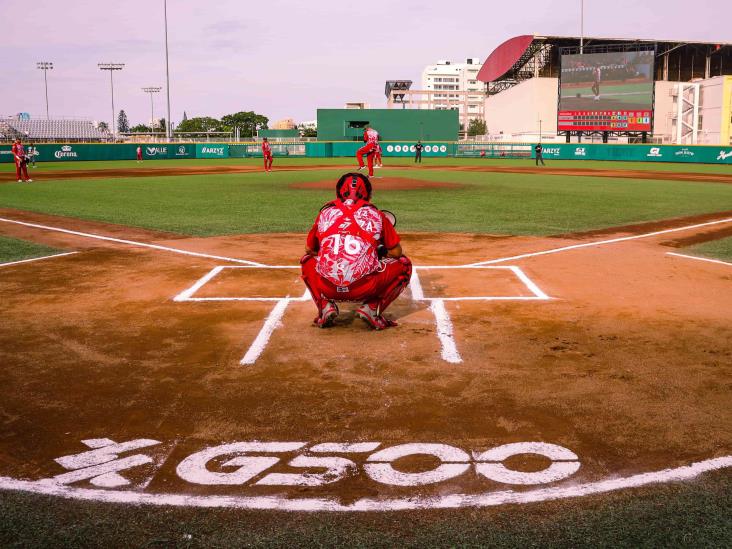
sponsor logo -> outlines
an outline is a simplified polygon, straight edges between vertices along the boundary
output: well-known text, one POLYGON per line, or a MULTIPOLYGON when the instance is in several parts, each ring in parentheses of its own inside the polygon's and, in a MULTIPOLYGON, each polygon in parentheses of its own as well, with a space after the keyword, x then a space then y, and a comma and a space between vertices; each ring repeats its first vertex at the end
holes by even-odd
POLYGON ((188 150, 187 150, 185 146, 182 145, 177 148, 177 150, 175 154, 177 156, 189 156, 188 150))
POLYGON ((658 147, 652 147, 646 156, 649 157, 654 157, 659 158, 657 157, 662 157, 661 149, 658 147))
POLYGON ((67 145, 63 145, 60 150, 54 152, 54 158, 77 158, 78 156, 77 152, 73 151, 71 146, 67 145))
POLYGON ((446 152, 447 150, 447 149, 446 145, 441 145, 439 148, 440 152, 446 152))
POLYGON ((688 149, 688 148, 684 148, 680 150, 675 152, 674 155, 677 156, 689 157, 693 157, 695 156, 694 152, 688 149))
POLYGON ((718 155, 717 160, 725 160, 731 157, 732 157, 732 150, 726 152, 723 150, 721 150, 718 155))
POLYGON ((161 155, 167 156, 167 146, 147 146, 146 149, 146 155, 150 156, 154 156, 161 155))
POLYGON ((224 154, 224 147, 221 147, 203 146, 201 150, 203 154, 211 154, 221 156, 225 155, 224 154))
POLYGON ((560 148, 558 147, 542 147, 542 154, 545 155, 560 155, 560 148))
POLYGON ((395 152, 401 152, 402 150, 402 146, 400 145, 396 145, 394 148, 395 152))
POLYGON ((426 146, 425 147, 425 152, 429 153, 432 152, 433 148, 432 146, 428 145, 426 146))
MULTIPOLYGON (((409 443, 385 446, 380 442, 330 442, 320 443, 243 441, 211 446, 184 457, 172 468, 181 480, 194 485, 256 487, 266 486, 283 488, 324 486, 361 477, 383 485, 406 487, 416 487, 441 483, 466 475, 475 476, 479 483, 492 482, 507 485, 543 485, 566 479, 576 473, 581 465, 578 456, 567 448, 545 442, 517 442, 469 452, 455 446, 441 443, 409 443), (512 469, 506 460, 528 454, 543 456, 547 463, 543 469, 530 472, 512 469), (414 472, 403 471, 398 462, 411 456, 429 456, 435 461, 431 468, 414 472)), ((107 438, 82 440, 87 449, 79 453, 63 456, 55 460, 65 471, 45 480, 58 485, 88 483, 99 488, 145 488, 169 456, 171 445, 152 439, 137 439, 119 443, 107 438)))
POLYGON ((582 156, 582 157, 586 156, 586 148, 584 147, 577 147, 575 150, 574 155, 577 156, 582 156))
POLYGON ((389 152, 393 152, 394 150, 394 146, 392 145, 388 145, 386 148, 387 151, 389 152))

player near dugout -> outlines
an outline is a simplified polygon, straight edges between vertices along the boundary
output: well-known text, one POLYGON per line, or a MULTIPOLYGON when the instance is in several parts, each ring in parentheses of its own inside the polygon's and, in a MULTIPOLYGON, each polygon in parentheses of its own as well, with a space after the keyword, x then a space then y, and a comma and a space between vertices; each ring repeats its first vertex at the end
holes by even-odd
POLYGON ((313 323, 322 329, 332 326, 339 313, 336 301, 354 301, 363 303, 356 309, 356 315, 373 329, 380 330, 396 326, 395 322, 384 317, 383 313, 408 285, 411 277, 412 263, 403 253, 399 237, 389 216, 371 203, 372 189, 369 179, 361 173, 346 173, 336 183, 336 198, 322 207, 307 237, 306 253, 301 260, 302 277, 319 312, 313 323))

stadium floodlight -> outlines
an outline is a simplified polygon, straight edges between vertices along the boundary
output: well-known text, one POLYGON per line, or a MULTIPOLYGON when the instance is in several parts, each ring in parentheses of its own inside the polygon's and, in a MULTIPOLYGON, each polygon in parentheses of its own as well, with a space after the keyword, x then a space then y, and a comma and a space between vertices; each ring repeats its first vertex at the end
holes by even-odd
POLYGON ((583 54, 584 38, 584 0, 580 0, 580 24, 581 28, 580 31, 580 54, 583 54))
POLYGON ((145 87, 141 89, 145 92, 150 94, 151 108, 151 134, 154 134, 154 113, 153 94, 161 91, 162 87, 145 87))
POLYGON ((113 75, 115 70, 122 70, 126 64, 123 63, 98 63, 99 70, 108 70, 110 74, 111 93, 112 115, 111 125, 112 131, 112 136, 116 138, 117 131, 117 127, 115 115, 114 100, 113 75))
POLYGON ((411 88, 412 82, 411 80, 388 80, 385 84, 385 94, 387 98, 387 101, 393 101, 398 103, 402 103, 402 107, 405 108, 405 93, 393 93, 396 92, 402 91, 406 92, 411 88))
POLYGON ((167 113, 166 134, 167 142, 170 142, 172 137, 172 124, 170 110, 170 88, 169 71, 168 48, 168 36, 167 13, 167 0, 164 0, 164 18, 165 40, 165 54, 166 76, 167 113))
POLYGON ((49 113, 48 98, 47 75, 47 71, 54 68, 52 62, 43 61, 41 62, 37 62, 37 68, 44 71, 45 94, 47 117, 47 119, 50 119, 49 113))

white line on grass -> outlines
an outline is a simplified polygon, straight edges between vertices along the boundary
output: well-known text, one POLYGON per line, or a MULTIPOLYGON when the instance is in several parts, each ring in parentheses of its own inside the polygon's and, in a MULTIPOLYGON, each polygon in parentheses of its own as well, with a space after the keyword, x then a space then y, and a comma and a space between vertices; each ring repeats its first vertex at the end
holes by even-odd
POLYGON ((570 250, 603 245, 645 238, 665 234, 720 224, 732 222, 732 217, 720 220, 714 221, 682 227, 657 231, 649 233, 586 243, 561 247, 537 252, 534 252, 468 264, 466 267, 472 267, 522 259, 532 257, 557 253, 570 250))
POLYGON ((49 259, 72 255, 79 253, 77 252, 65 252, 67 253, 62 253, 46 256, 16 261, 5 263, 0 264, 0 267, 4 267, 32 262, 49 259))
POLYGON ((719 260, 688 255, 671 252, 667 252, 667 255, 695 260, 712 263, 724 265, 728 266, 732 266, 732 263, 719 260))
POLYGON ((61 497, 68 499, 126 504, 210 508, 229 508, 312 512, 319 511, 341 512, 348 511, 371 512, 447 508, 484 507, 512 504, 521 504, 580 497, 667 482, 676 482, 690 480, 704 473, 732 467, 732 456, 724 456, 670 469, 564 487, 560 486, 526 491, 503 490, 473 494, 449 494, 438 496, 423 496, 386 499, 364 498, 345 505, 337 499, 319 497, 309 498, 291 498, 280 496, 193 495, 79 488, 59 484, 49 480, 31 481, 0 477, 0 490, 10 490, 61 497))
POLYGON ((0 218, 2 222, 17 224, 25 226, 79 236, 88 238, 153 249, 197 257, 220 260, 260 267, 265 267, 262 264, 246 260, 239 259, 196 252, 164 246, 110 237, 89 233, 74 231, 66 229, 19 221, 5 218, 0 218))
POLYGON ((450 363, 462 363, 462 359, 457 349, 453 334, 453 326, 448 312, 442 299, 433 299, 430 305, 430 309, 434 314, 436 322, 437 333, 441 346, 441 355, 443 360, 450 363))

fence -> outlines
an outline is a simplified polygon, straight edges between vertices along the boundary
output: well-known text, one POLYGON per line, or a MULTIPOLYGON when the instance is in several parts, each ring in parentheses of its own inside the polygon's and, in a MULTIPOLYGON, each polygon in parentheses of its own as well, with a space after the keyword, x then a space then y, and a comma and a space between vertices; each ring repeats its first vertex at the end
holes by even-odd
MULTIPOLYGON (((119 160, 135 160, 138 146, 142 148, 143 158, 148 160, 205 158, 209 159, 246 158, 261 157, 261 143, 196 143, 136 144, 60 143, 35 145, 35 159, 39 162, 119 160)), ((591 144, 560 144, 552 143, 543 145, 543 155, 545 159, 576 160, 601 160, 732 164, 732 146, 691 146, 644 144, 623 145, 591 144)), ((534 144, 524 143, 436 142, 424 142, 423 157, 534 158, 534 144)), ((361 144, 357 142, 291 142, 271 144, 275 157, 305 157, 312 158, 353 157, 361 144)), ((414 155, 414 143, 400 142, 383 142, 382 147, 384 157, 409 157, 414 155)), ((0 145, 0 162, 12 162, 11 145, 0 145)))

